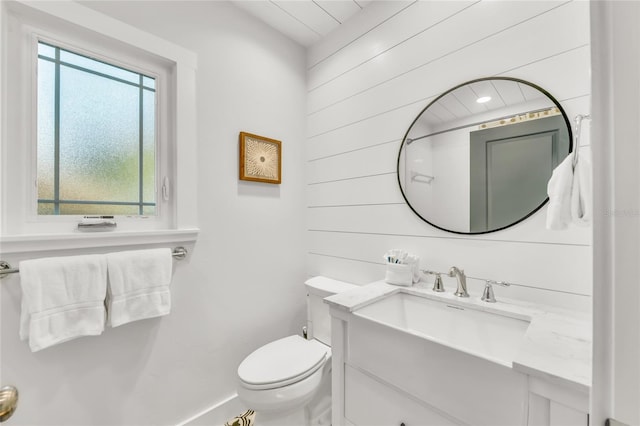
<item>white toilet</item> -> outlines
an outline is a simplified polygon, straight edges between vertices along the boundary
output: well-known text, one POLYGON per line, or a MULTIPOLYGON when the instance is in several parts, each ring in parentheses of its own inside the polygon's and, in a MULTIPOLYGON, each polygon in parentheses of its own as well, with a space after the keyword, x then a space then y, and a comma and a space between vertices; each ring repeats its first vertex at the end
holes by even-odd
POLYGON ((289 336, 269 343, 259 348, 246 357, 238 367, 238 397, 247 407, 256 411, 256 426, 271 425, 331 425, 331 323, 328 305, 323 302, 323 298, 358 287, 351 284, 323 277, 314 277, 304 282, 307 289, 307 339, 297 335, 289 336))

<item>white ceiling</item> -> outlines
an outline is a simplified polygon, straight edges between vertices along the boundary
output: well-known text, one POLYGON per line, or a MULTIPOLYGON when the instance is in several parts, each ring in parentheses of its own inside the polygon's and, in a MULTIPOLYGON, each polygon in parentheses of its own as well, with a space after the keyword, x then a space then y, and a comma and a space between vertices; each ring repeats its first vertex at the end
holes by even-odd
POLYGON ((271 26, 302 46, 309 47, 335 29, 363 8, 373 0, 232 0, 234 4, 271 26))
POLYGON ((553 107, 553 104, 544 93, 531 86, 514 81, 494 79, 478 81, 458 88, 444 96, 430 106, 421 117, 421 121, 433 128, 450 127, 451 123, 458 123, 471 117, 487 121, 496 120, 496 115, 491 120, 481 114, 493 111, 499 111, 508 115, 527 112, 541 108, 553 107), (490 99, 487 103, 478 103, 477 98, 489 95, 490 99))

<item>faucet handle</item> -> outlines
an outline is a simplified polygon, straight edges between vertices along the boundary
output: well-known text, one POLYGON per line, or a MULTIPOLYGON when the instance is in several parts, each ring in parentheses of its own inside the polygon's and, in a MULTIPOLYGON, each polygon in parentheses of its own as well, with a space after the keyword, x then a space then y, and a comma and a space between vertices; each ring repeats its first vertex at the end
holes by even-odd
POLYGON ((482 295, 481 300, 490 303, 495 303, 496 301, 495 296, 492 285, 497 285, 505 287, 510 286, 510 284, 504 281, 486 280, 485 288, 482 295))
POLYGON ((436 273, 436 276, 432 290, 432 291, 437 292, 444 292, 445 290, 441 276, 441 274, 440 273, 436 273))
POLYGON ((496 301, 494 293, 492 286, 493 282, 491 280, 487 280, 485 286, 481 299, 483 301, 490 303, 495 303, 496 301))
POLYGON ((444 292, 445 290, 440 272, 429 270, 424 269, 420 271, 425 274, 431 275, 435 275, 436 276, 432 290, 432 291, 437 292, 444 292))

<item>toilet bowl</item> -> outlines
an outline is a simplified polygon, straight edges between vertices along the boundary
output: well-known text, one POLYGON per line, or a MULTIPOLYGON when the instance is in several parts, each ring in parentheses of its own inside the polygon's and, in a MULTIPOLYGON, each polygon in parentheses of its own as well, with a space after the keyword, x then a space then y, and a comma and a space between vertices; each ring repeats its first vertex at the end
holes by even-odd
POLYGON ((330 425, 331 358, 330 337, 330 317, 328 306, 321 301, 327 296, 358 287, 357 286, 323 277, 314 277, 305 282, 308 291, 307 298, 307 327, 309 332, 308 339, 297 335, 288 336, 269 343, 257 349, 245 358, 238 368, 238 397, 247 407, 256 411, 256 422, 258 426, 265 424, 286 425, 285 417, 292 420, 290 424, 301 425, 330 425))
POLYGON ((304 406, 312 400, 320 387, 321 382, 328 379, 330 371, 330 348, 322 343, 315 340, 306 340, 296 334, 270 343, 256 350, 241 363, 238 369, 239 386, 238 395, 248 406, 257 411, 280 411, 284 413, 288 412, 295 408, 304 406))

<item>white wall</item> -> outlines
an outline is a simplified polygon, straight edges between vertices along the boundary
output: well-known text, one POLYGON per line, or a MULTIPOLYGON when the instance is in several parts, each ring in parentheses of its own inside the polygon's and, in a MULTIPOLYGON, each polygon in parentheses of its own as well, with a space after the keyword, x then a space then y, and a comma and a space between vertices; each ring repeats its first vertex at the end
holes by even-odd
POLYGON ((425 210, 434 214, 428 218, 433 219, 432 223, 437 224, 445 228, 468 233, 470 229, 470 212, 471 208, 470 195, 470 144, 469 131, 465 129, 456 130, 430 137, 433 153, 433 174, 439 179, 433 181, 433 200, 438 203, 435 209, 431 206, 425 210))
MULTIPOLYGON (((421 256, 423 268, 444 271, 453 265, 463 267, 469 276, 509 281, 518 284, 507 289, 500 288, 497 295, 553 304, 588 311, 591 303, 592 265, 591 228, 572 228, 561 233, 545 230, 546 208, 511 229, 479 236, 461 236, 439 231, 418 219, 405 204, 397 185, 396 170, 397 153, 403 136, 416 115, 437 95, 468 80, 495 75, 521 78, 543 87, 558 99, 571 118, 590 109, 590 89, 589 6, 587 2, 494 1, 480 2, 444 2, 374 2, 340 28, 338 32, 312 48, 308 55, 308 247, 309 275, 321 274, 359 283, 381 279, 385 275, 382 254, 390 248, 404 248, 421 256)), ((470 291, 479 293, 484 285, 481 280, 469 280, 470 291)), ((588 145, 589 130, 584 128, 582 145, 588 145)), ((453 279, 445 277, 445 287, 453 289, 453 279)))
MULTIPOLYGON (((304 248, 305 50, 228 3, 218 2, 159 1, 155 2, 90 2, 91 7, 197 52, 198 130, 198 190, 200 235, 187 260, 175 263, 172 313, 165 318, 141 321, 106 331, 101 337, 79 339, 32 354, 25 343, 17 340, 20 299, 18 275, 1 281, 2 384, 15 384, 20 390, 20 406, 10 423, 14 425, 174 425, 234 394, 236 367, 246 354, 266 342, 299 331, 305 319, 303 282, 306 277, 304 248), (238 182, 238 131, 247 131, 283 140, 283 185, 238 182)), ((2 256, 14 265, 23 258, 77 253, 73 252, 41 252, 26 256, 2 256)))
POLYGON ((406 198, 412 201, 412 205, 415 210, 419 212, 427 212, 429 205, 433 202, 434 190, 435 186, 433 181, 429 181, 424 176, 412 179, 412 173, 419 173, 428 176, 434 176, 434 165, 433 144, 429 143, 419 143, 420 141, 405 146, 400 157, 398 162, 400 182, 406 198))
MULTIPOLYGON (((431 136, 425 139, 418 140, 405 147, 401 160, 403 164, 400 173, 406 175, 403 190, 407 199, 411 201, 411 206, 426 220, 441 227, 461 232, 469 232, 470 224, 470 199, 469 195, 470 187, 470 150, 468 129, 459 129, 431 136), (424 178, 412 181, 410 173, 413 171, 435 177, 431 182, 426 183, 424 178)), ((414 133, 418 135, 424 135, 429 133, 414 133)))

